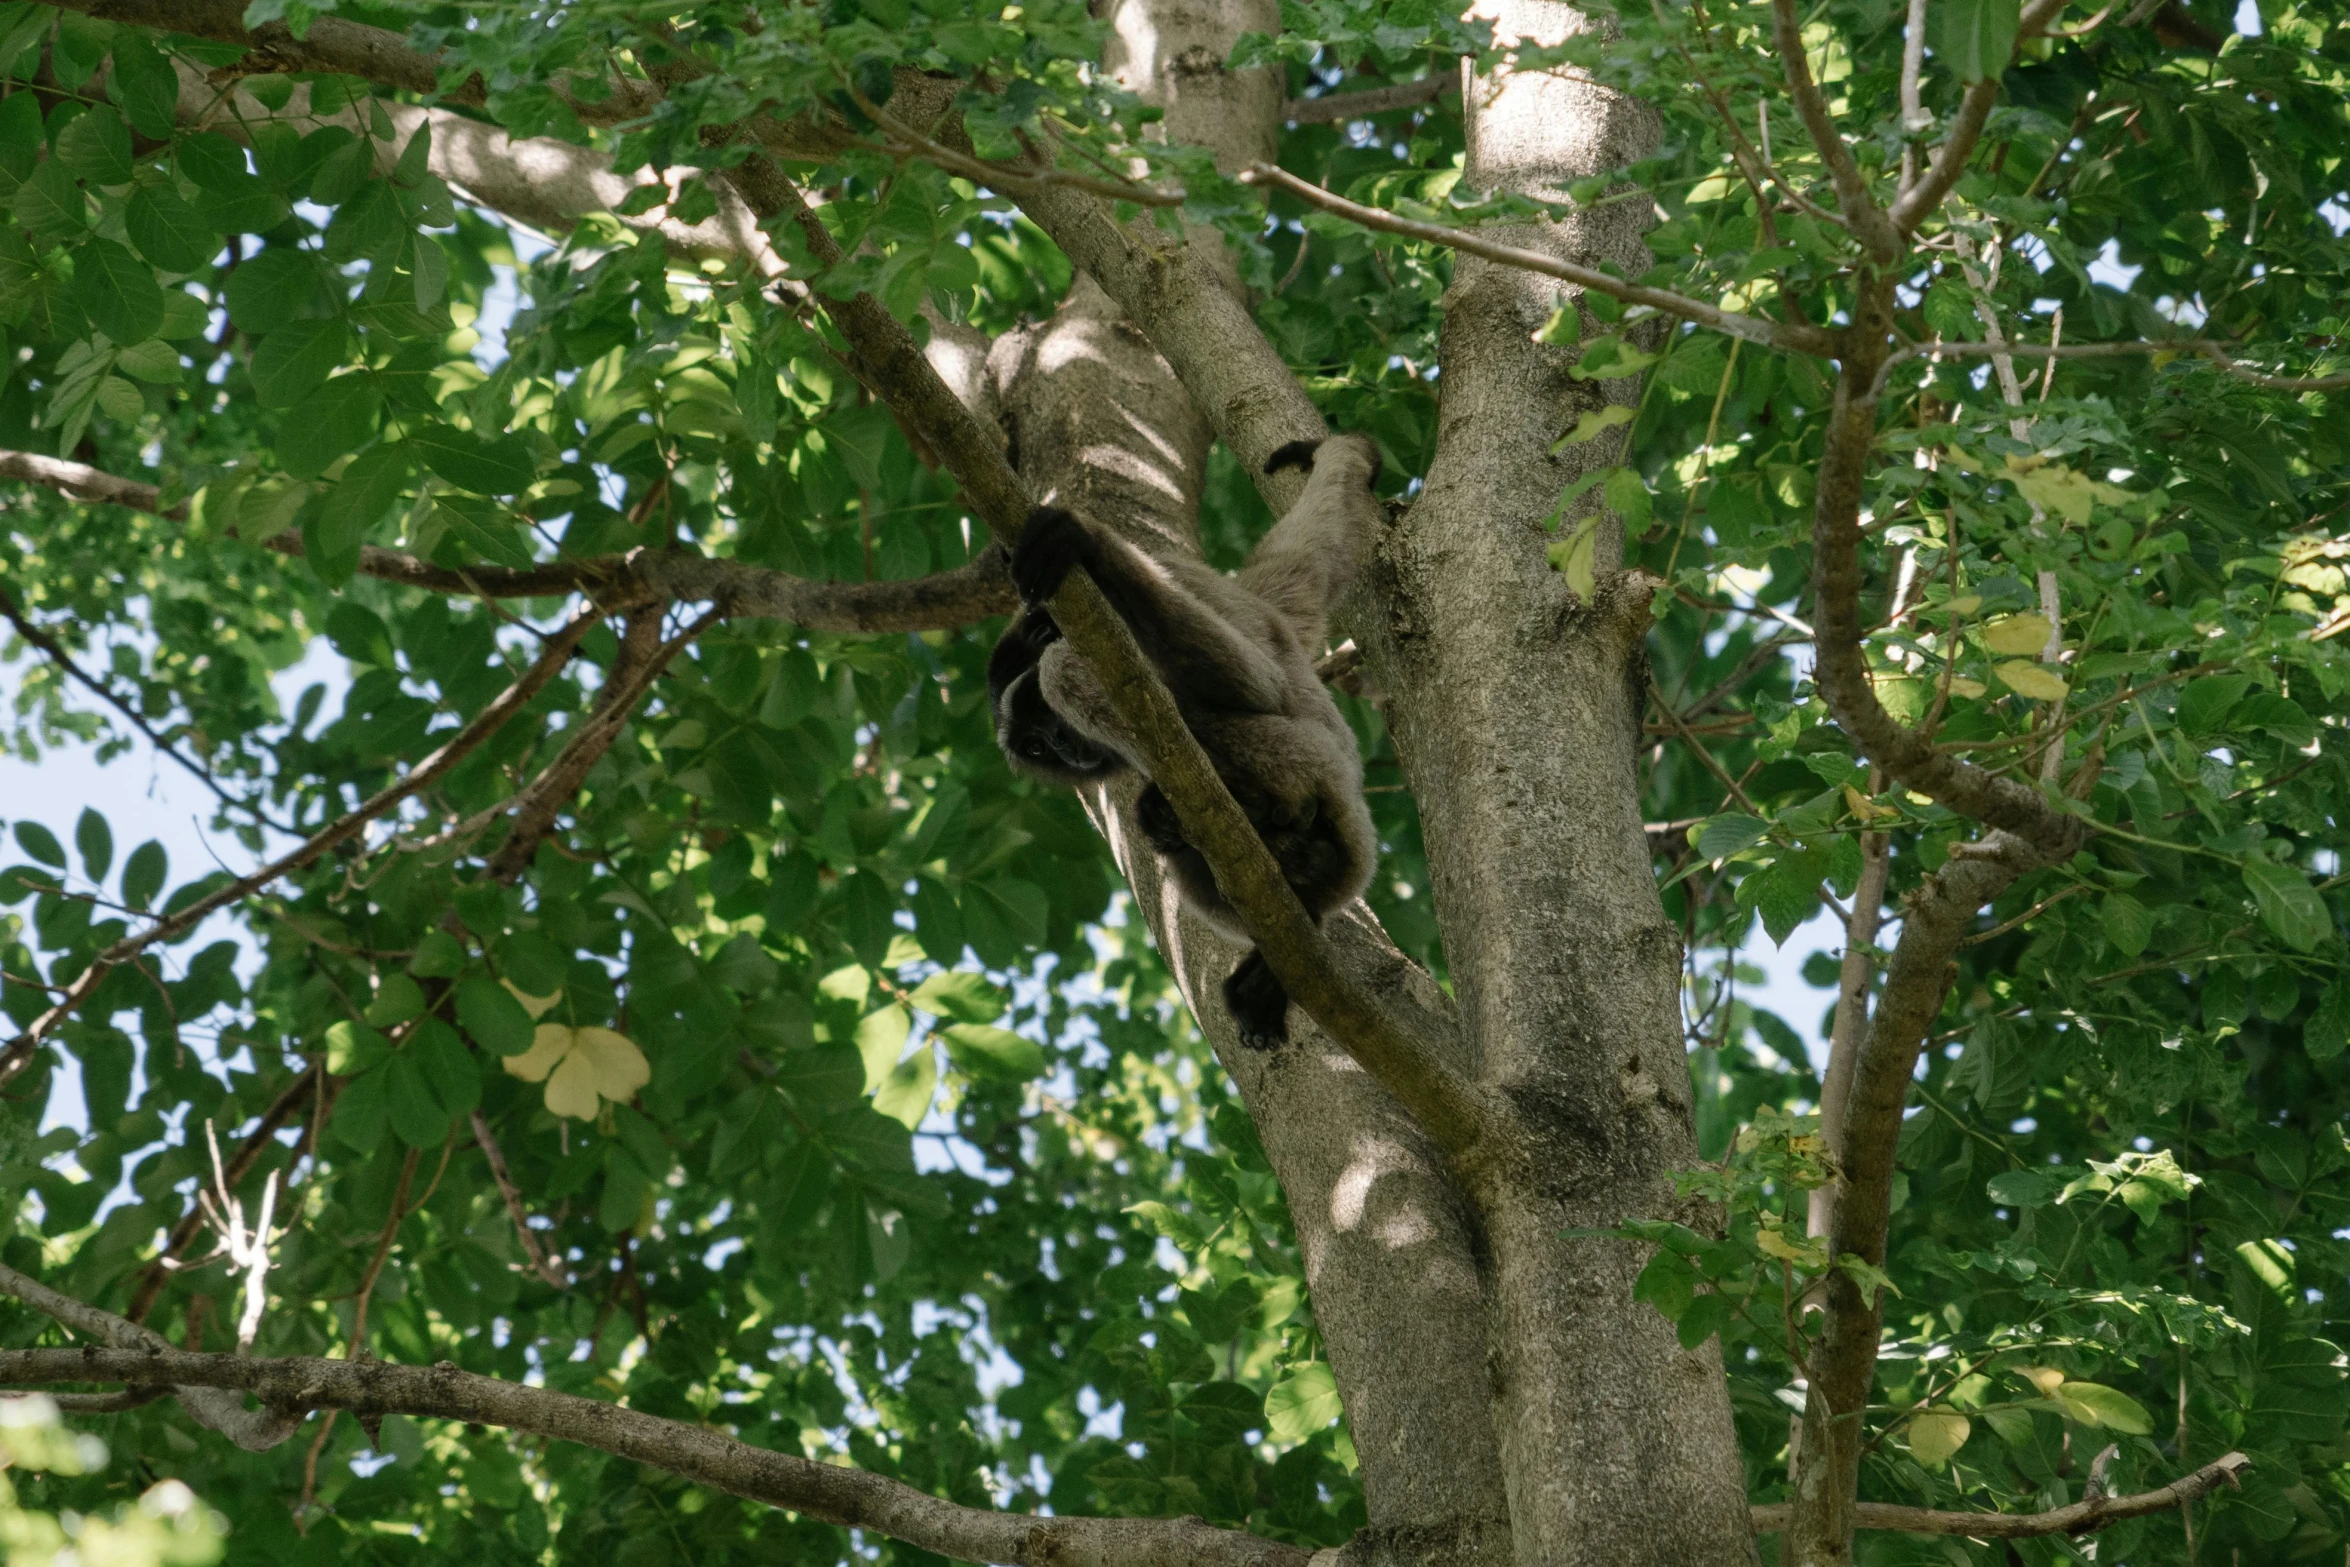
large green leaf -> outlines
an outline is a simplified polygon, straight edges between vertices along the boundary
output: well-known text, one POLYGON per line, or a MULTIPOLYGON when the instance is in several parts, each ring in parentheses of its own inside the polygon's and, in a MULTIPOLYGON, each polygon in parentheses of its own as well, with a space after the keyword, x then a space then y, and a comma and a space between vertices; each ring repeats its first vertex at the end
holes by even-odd
POLYGON ((118 345, 134 345, 154 335, 164 320, 164 294, 151 269, 120 244, 104 238, 92 238, 75 255, 74 297, 96 327, 118 345))

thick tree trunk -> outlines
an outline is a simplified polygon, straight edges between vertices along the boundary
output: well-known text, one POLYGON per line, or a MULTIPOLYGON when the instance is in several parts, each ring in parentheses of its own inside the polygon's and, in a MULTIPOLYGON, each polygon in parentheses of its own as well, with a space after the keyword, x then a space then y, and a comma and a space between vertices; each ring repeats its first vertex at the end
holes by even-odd
MULTIPOLYGON (((1630 1295, 1642 1256, 1624 1243, 1566 1238, 1564 1231, 1666 1213, 1673 1201, 1668 1172, 1696 1163, 1680 1003, 1680 942, 1659 901, 1639 817, 1636 769, 1648 587, 1618 570, 1619 541, 1603 537, 1594 601, 1580 602, 1546 560, 1544 523, 1569 482, 1616 456, 1604 441, 1548 452, 1587 407, 1635 401, 1636 385, 1572 381, 1572 353, 1530 341, 1553 307, 1556 284, 1463 257, 1446 305, 1439 450, 1425 490, 1386 549, 1371 659, 1422 814, 1435 896, 1469 1053, 1520 1112, 1520 1135, 1470 1177, 1488 1236, 1487 1285, 1496 1340, 1494 1401, 1518 1561, 1542 1566, 1735 1563, 1755 1558, 1718 1349, 1682 1350, 1666 1320, 1630 1295)), ((1470 83, 1468 183, 1559 196, 1566 181, 1625 164, 1654 144, 1654 121, 1645 108, 1568 78, 1507 76, 1470 83)), ((1587 263, 1606 257, 1641 271, 1641 205, 1621 202, 1573 222, 1509 236, 1587 263)), ((1576 12, 1542 0, 1514 0, 1494 12, 1501 35, 1554 38, 1583 24, 1576 12)))
MULTIPOLYGON (((1499 1450, 1490 1408, 1484 1307, 1466 1211, 1426 1135, 1346 1053, 1294 1012, 1295 1042, 1272 1054, 1239 1049, 1217 996, 1240 950, 1183 912, 1146 846, 1128 833, 1132 785, 1089 802, 1192 1009, 1241 1091, 1293 1215, 1315 1311, 1361 1465, 1370 1529, 1347 1550, 1347 1561, 1435 1567, 1497 1567, 1511 1556, 1499 1450)), ((1052 321, 998 341, 989 355, 985 402, 1001 417, 1030 488, 1155 548, 1197 552, 1196 508, 1210 430, 1153 344, 1084 275, 1052 321)), ((1170 136, 1215 147, 1228 167, 1272 154, 1281 83, 1262 72, 1230 77, 1220 66, 1241 31, 1277 25, 1268 3, 1127 0, 1113 9, 1109 65, 1131 86, 1167 109, 1170 136)), ((1445 999, 1357 906, 1333 932, 1367 984, 1438 1032, 1447 1030, 1445 999)), ((1205 289, 1221 289, 1245 309, 1222 245, 1207 234, 1184 254, 1205 289)))

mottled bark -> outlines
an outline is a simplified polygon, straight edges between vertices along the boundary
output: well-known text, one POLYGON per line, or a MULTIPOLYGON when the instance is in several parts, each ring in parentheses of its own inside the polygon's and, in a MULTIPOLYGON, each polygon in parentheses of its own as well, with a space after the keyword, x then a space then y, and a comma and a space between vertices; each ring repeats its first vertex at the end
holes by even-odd
MULTIPOLYGON (((1573 352, 1530 342, 1565 290, 1557 282, 1461 256, 1446 304, 1439 448, 1423 494, 1387 546, 1367 651, 1418 800, 1465 1040, 1484 1077, 1518 1106, 1524 1125, 1502 1160, 1470 1174, 1488 1233, 1487 1289, 1497 1345, 1494 1403, 1518 1561, 1530 1564, 1736 1563, 1753 1559, 1741 1471, 1716 1347, 1685 1352, 1662 1316, 1630 1299, 1639 1249, 1561 1232, 1666 1213, 1673 1203, 1669 1171, 1696 1163, 1680 1011, 1680 940, 1661 907, 1637 810, 1638 676, 1650 585, 1620 570, 1621 536, 1603 524, 1593 601, 1580 602, 1546 561, 1544 523, 1578 474, 1619 458, 1614 441, 1548 450, 1587 408, 1636 400, 1635 384, 1573 381, 1573 352)), ((1624 165, 1653 146, 1656 122, 1644 107, 1568 77, 1503 75, 1469 84, 1468 184, 1560 196, 1567 182, 1624 165)), ((1562 223, 1493 236, 1588 263, 1612 258, 1633 276, 1645 269, 1639 203, 1616 203, 1562 223)), ((1577 12, 1545 0, 1514 0, 1491 11, 1502 36, 1559 37, 1584 25, 1577 12)))

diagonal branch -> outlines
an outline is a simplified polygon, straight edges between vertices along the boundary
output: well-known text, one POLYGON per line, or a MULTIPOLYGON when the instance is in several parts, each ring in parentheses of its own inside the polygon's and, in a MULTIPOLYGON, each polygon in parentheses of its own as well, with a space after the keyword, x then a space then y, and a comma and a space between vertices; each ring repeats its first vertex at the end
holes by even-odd
MULTIPOLYGON (((359 574, 427 591, 488 599, 552 596, 582 591, 612 609, 669 599, 720 603, 730 617, 777 618, 814 630, 855 634, 950 629, 1007 613, 1017 605, 999 551, 987 551, 961 567, 915 579, 850 583, 806 579, 737 560, 640 547, 624 555, 560 561, 519 568, 491 565, 443 567, 395 550, 363 546, 359 574)), ((163 508, 159 488, 83 464, 31 453, 0 450, 0 475, 44 485, 80 500, 119 505, 176 520, 186 518, 185 505, 163 508)), ((263 542, 263 547, 294 558, 304 554, 300 532, 289 529, 263 542)))
POLYGON ((538 660, 469 722, 400 779, 278 859, 103 949, 50 1008, 37 1016, 0 1054, 0 1085, 10 1080, 28 1063, 46 1036, 90 998, 111 972, 156 943, 173 940, 191 930, 216 911, 236 903, 288 873, 303 869, 376 819, 445 776, 524 707, 568 663, 579 642, 601 617, 593 608, 583 610, 547 642, 538 660))
POLYGON ((1865 178, 1836 125, 1825 98, 1810 71, 1794 0, 1772 0, 1774 37, 1791 94, 1811 140, 1829 174, 1847 223, 1874 260, 1882 264, 1895 260, 1901 251, 1901 238, 1871 194, 1865 178))
POLYGON ((290 835, 296 831, 263 808, 228 791, 203 763, 183 753, 147 721, 144 715, 106 683, 82 669, 63 645, 23 613, 4 589, 0 587, 0 614, 25 642, 45 655, 63 674, 98 697, 149 740, 158 753, 168 757, 202 783, 222 804, 267 826, 290 835))
POLYGON ((508 1170, 501 1148, 485 1117, 477 1110, 471 1114, 470 1127, 511 1217, 521 1247, 532 1269, 541 1279, 558 1290, 568 1290, 573 1282, 567 1268, 545 1248, 535 1230, 530 1226, 528 1212, 508 1170))
MULTIPOLYGON (((704 1425, 675 1421, 597 1401, 464 1372, 445 1360, 431 1368, 307 1357, 261 1358, 189 1353, 160 1344, 156 1347, 27 1350, 0 1353, 0 1383, 101 1382, 230 1390, 255 1394, 269 1411, 347 1410, 366 1418, 396 1413, 492 1426, 568 1441, 658 1468, 694 1483, 840 1526, 873 1531, 954 1560, 1026 1567, 1305 1567, 1310 1553, 1303 1549, 1193 1519, 1125 1519, 1013 1514, 955 1504, 880 1475, 751 1446, 704 1425)), ((89 1310, 15 1273, 0 1269, 0 1286, 47 1310, 89 1310)))
MULTIPOLYGON (((1970 162, 2000 90, 2000 72, 1995 72, 1967 86, 1950 131, 1923 177, 1899 196, 1890 215, 1891 228, 1904 240, 1940 206, 1970 162)), ((2017 36, 2018 43, 2038 35, 2071 0, 2032 0, 2022 11, 2017 36)), ((1792 11, 1790 0, 1776 0, 1779 4, 1792 11)))
MULTIPOLYGON (((196 1423, 223 1434, 246 1451, 265 1451, 283 1441, 300 1422, 274 1409, 248 1410, 233 1388, 199 1383, 181 1384, 169 1376, 135 1374, 86 1380, 122 1381, 136 1390, 167 1385, 196 1423)), ((53 1290, 12 1269, 0 1265, 0 1289, 69 1328, 114 1348, 112 1352, 133 1362, 164 1353, 181 1354, 159 1334, 129 1320, 53 1290)), ((107 1352, 88 1349, 46 1351, 57 1356, 85 1356, 107 1352)), ((199 1358, 241 1361, 249 1366, 258 1363, 244 1356, 207 1356, 199 1358)))
MULTIPOLYGON (((1464 1152, 1496 1123, 1496 1108, 1349 977, 1189 728, 1129 629, 1086 574, 1077 571, 1051 600, 1055 622, 1098 677, 1127 733, 1136 737, 1142 770, 1166 794, 1193 845, 1208 859, 1220 890, 1243 916, 1266 959, 1291 996, 1450 1151, 1464 1152)), ((1016 539, 1030 505, 1027 487, 900 324, 865 293, 840 301, 817 296, 892 411, 924 432, 998 540, 1016 539)), ((728 173, 735 187, 764 221, 791 221, 820 262, 833 264, 841 251, 788 179, 756 155, 728 173)))
MULTIPOLYGON (((2232 1452, 2167 1485, 2128 1496, 2092 1499, 2038 1513, 2014 1514, 1934 1510, 1879 1503, 1857 1503, 1854 1524, 1860 1529, 1987 1539, 2011 1539, 2086 1534, 2120 1522, 2185 1507, 2224 1486, 2233 1489, 2253 1460, 2241 1452, 2232 1452)), ((1760 1505, 1751 1509, 1756 1533, 1771 1533, 1788 1529, 1792 1505, 1760 1505)))
POLYGON ((1471 231, 1417 221, 1346 200, 1275 166, 1252 163, 1239 177, 1244 182, 1275 187, 1311 205, 1370 229, 1451 248, 1495 262, 1544 274, 1635 306, 1641 306, 1767 346, 1826 357, 1836 353, 1835 338, 1827 332, 1730 311, 1679 294, 1625 282, 1606 273, 1536 251, 1481 239, 1471 231))

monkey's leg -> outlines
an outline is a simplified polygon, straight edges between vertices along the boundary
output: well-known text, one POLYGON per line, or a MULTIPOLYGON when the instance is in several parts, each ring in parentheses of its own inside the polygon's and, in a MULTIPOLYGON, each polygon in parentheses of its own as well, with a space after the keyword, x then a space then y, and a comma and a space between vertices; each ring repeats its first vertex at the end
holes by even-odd
POLYGON ((1257 948, 1252 947, 1222 984, 1225 1003, 1238 1028, 1239 1043, 1252 1050, 1270 1050, 1288 1041, 1286 1018, 1290 997, 1257 948))

